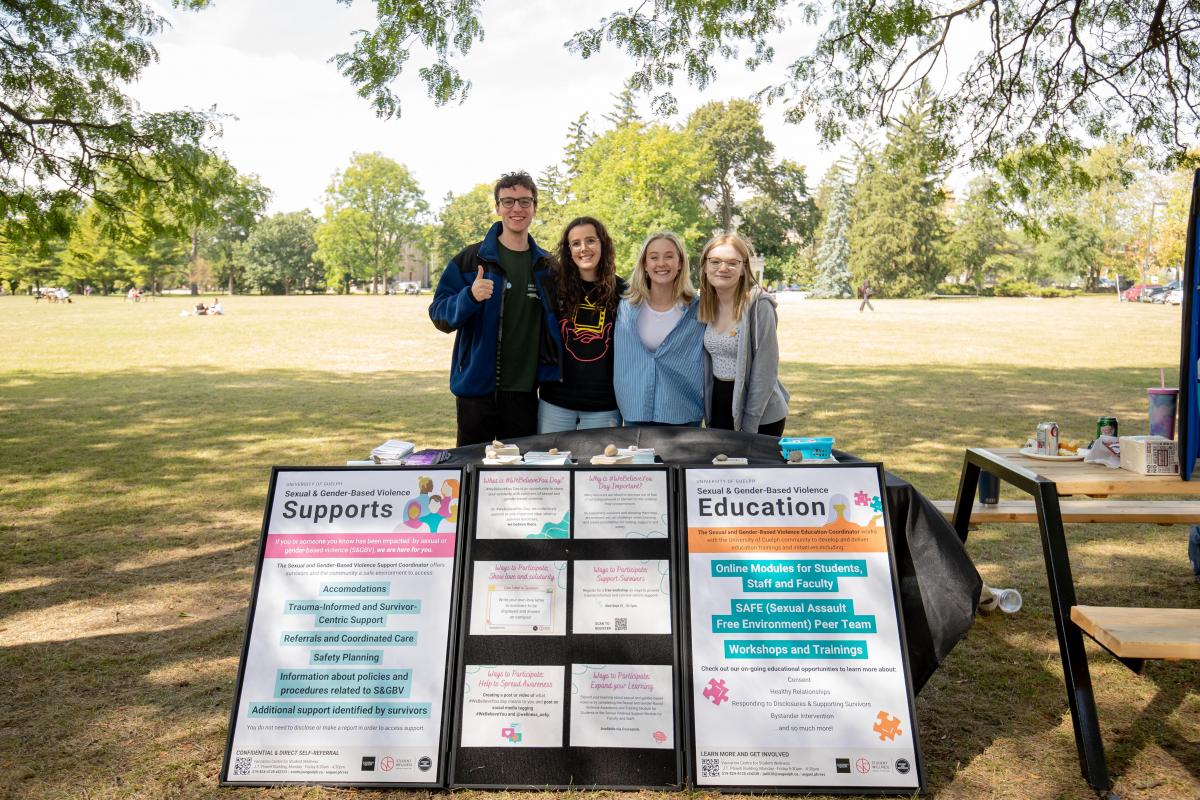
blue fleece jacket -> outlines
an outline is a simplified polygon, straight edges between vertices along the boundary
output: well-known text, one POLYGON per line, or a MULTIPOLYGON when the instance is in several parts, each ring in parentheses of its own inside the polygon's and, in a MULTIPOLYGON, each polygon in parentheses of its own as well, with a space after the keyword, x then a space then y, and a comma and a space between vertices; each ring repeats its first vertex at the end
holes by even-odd
MULTIPOLYGON (((429 309, 430 318, 439 330, 457 333, 453 351, 450 379, 450 391, 456 396, 473 397, 485 396, 496 391, 499 379, 503 307, 508 279, 499 262, 498 239, 503 227, 498 221, 489 230, 483 241, 467 247, 450 261, 443 271, 429 309), (493 296, 482 302, 475 300, 470 290, 480 265, 484 267, 484 277, 496 282, 493 296)), ((533 259, 533 276, 543 311, 542 330, 539 338, 536 383, 560 380, 561 336, 547 284, 551 271, 552 257, 529 237, 529 244, 533 259)))

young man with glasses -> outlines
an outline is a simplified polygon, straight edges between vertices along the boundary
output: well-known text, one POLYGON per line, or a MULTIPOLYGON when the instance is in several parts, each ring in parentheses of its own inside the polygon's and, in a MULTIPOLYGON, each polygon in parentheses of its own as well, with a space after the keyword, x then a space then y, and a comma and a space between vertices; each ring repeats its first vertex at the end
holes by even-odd
POLYGON ((500 217, 481 242, 469 246, 453 258, 444 269, 428 313, 438 330, 456 333, 449 386, 456 398, 458 446, 531 435, 537 433, 537 384, 560 378, 561 339, 551 297, 545 284, 551 273, 552 256, 536 245, 528 230, 537 209, 537 186, 526 172, 506 173, 494 186, 495 210, 500 217))

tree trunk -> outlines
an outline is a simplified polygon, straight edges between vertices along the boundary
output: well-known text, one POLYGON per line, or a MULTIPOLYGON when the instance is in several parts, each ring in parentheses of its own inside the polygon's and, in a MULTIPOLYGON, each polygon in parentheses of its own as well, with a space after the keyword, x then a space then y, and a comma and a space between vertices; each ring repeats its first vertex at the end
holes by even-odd
POLYGON ((195 280, 195 268, 198 255, 198 230, 193 230, 191 236, 191 246, 188 264, 189 272, 189 286, 191 295, 196 296, 199 294, 197 282, 195 280))

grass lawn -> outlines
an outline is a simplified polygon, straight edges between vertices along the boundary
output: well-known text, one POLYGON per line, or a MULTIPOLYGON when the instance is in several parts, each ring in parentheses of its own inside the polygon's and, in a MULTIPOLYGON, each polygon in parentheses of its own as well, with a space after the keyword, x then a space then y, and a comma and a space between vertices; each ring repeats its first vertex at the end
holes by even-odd
MULTIPOLYGON (((429 446, 453 445, 455 407, 446 387, 452 338, 435 331, 425 315, 429 296, 357 297, 228 298, 224 318, 181 317, 194 301, 171 297, 135 304, 116 298, 77 298, 69 306, 0 297, 0 798, 370 797, 375 792, 311 788, 218 790, 217 784, 270 466, 340 464, 390 437, 429 446)), ((876 311, 860 314, 853 301, 804 301, 785 296, 780 304, 782 375, 793 395, 786 433, 836 435, 839 448, 882 462, 931 498, 952 498, 966 445, 1019 445, 1040 420, 1056 419, 1067 439, 1088 439, 1099 414, 1117 415, 1123 434, 1146 432, 1146 386, 1157 385, 1160 366, 1176 385, 1180 308, 1117 303, 1110 297, 1039 300, 875 301, 876 311)), ((939 798, 1093 798, 1079 771, 1035 527, 988 526, 972 534, 968 548, 988 584, 1021 588, 1025 607, 1016 617, 982 617, 917 698, 931 794, 939 798)), ((1140 677, 1090 645, 1100 721, 1121 798, 1200 798, 1200 665, 1151 661, 1140 677)), ((1184 526, 1067 526, 1081 604, 1200 607, 1200 587, 1192 583, 1184 526)))

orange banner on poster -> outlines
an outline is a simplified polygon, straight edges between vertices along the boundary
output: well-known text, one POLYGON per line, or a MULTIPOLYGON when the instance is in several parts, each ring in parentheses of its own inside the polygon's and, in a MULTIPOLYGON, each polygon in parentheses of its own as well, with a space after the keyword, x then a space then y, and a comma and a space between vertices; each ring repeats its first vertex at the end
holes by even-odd
POLYGON ((744 527, 732 528, 688 527, 689 551, 693 553, 711 553, 816 552, 843 553, 886 552, 887 548, 884 527, 880 526, 867 527, 837 523, 824 527, 744 527))

